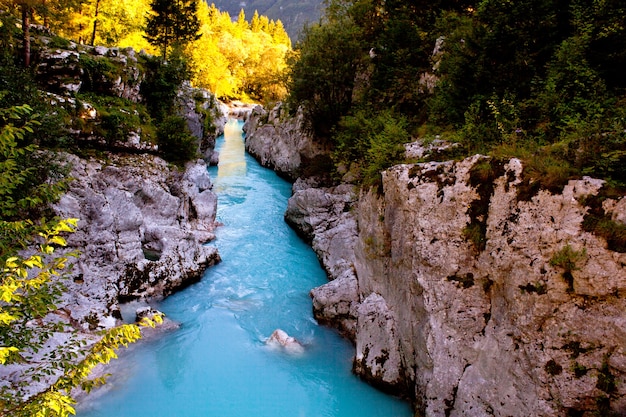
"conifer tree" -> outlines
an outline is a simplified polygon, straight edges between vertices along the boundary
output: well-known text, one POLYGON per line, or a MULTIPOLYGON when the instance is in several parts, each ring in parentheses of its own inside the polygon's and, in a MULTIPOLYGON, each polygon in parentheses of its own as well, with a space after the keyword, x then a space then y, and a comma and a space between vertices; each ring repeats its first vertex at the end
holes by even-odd
POLYGON ((251 20, 250 25, 250 29, 255 33, 260 31, 261 30, 261 26, 259 14, 257 10, 256 9, 251 20))
POLYGON ((246 30, 249 29, 249 25, 247 21, 246 20, 244 9, 241 9, 238 16, 237 23, 236 25, 242 30, 246 30))
POLYGON ((145 37, 152 45, 161 49, 163 59, 166 59, 168 47, 177 44, 182 45, 191 41, 199 39, 200 35, 198 33, 200 25, 197 15, 197 0, 153 0, 151 3, 151 12, 147 19, 146 35, 145 37))

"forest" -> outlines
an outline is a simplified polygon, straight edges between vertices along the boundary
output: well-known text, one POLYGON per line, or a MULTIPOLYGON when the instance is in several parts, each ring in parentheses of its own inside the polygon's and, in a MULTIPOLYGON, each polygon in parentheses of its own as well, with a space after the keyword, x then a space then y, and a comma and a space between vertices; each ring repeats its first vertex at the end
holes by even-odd
MULTIPOLYGON (((218 98, 260 102, 269 105, 284 99, 292 112, 303 106, 311 133, 331 145, 336 181, 349 172, 363 187, 380 185, 380 171, 405 160, 403 144, 418 138, 428 144, 440 139, 452 145, 436 158, 460 158, 482 152, 496 159, 521 158, 530 186, 556 192, 570 179, 588 175, 604 179, 613 190, 622 194, 626 183, 626 6, 622 0, 328 0, 321 21, 307 25, 293 47, 282 22, 255 13, 249 18, 242 10, 236 17, 200 0, 0 0, 0 261, 4 265, 0 289, 0 365, 21 361, 20 351, 38 349, 55 328, 47 328, 35 338, 24 324, 51 311, 63 288, 49 284, 50 276, 62 274, 68 259, 53 252, 65 243, 63 235, 75 229, 75 219, 51 219, 48 207, 67 187, 66 171, 44 149, 75 148, 61 114, 44 101, 33 72, 41 45, 29 29, 37 27, 52 34, 51 46, 78 44, 129 47, 154 55, 141 61, 148 73, 143 92, 149 101, 127 111, 122 101, 116 101, 101 124, 116 135, 135 111, 146 123, 145 132, 153 131, 169 162, 179 165, 195 156, 180 118, 170 117, 172 96, 185 80, 214 92, 218 98), (40 251, 28 257, 18 256, 19 250, 36 241, 40 251)), ((68 415, 73 410, 69 390, 84 384, 84 377, 96 364, 114 358, 113 348, 137 340, 139 331, 132 326, 107 335, 87 359, 77 364, 71 353, 56 362, 56 367, 41 372, 67 372, 58 384, 27 402, 0 387, 0 415, 68 415)), ((98 72, 111 69, 94 61, 85 62, 98 72)), ((616 229, 614 221, 606 233, 626 233, 626 228, 616 229)))
POLYGON ((304 25, 317 22, 323 9, 324 0, 251 0, 244 2, 236 2, 229 0, 215 0, 215 4, 220 10, 228 12, 234 16, 243 8, 246 14, 251 14, 256 10, 261 14, 277 20, 281 20, 285 26, 287 32, 292 40, 297 39, 304 25))
MULTIPOLYGON (((161 23, 171 30, 171 43, 165 47, 178 49, 183 53, 190 68, 191 80, 195 86, 208 89, 224 100, 237 98, 252 101, 275 101, 284 97, 286 92, 282 78, 286 55, 291 48, 291 41, 280 20, 275 21, 256 12, 247 18, 242 10, 236 18, 203 1, 184 1, 184 6, 190 8, 177 17, 173 14, 161 23), (183 30, 194 32, 192 37, 181 36, 183 30)), ((39 25, 46 28, 59 38, 82 44, 124 48, 131 47, 137 51, 144 50, 153 55, 163 55, 162 44, 150 42, 148 16, 158 16, 152 6, 167 12, 168 2, 143 0, 56 0, 52 1, 32 0, 23 1, 1 0, 0 7, 4 30, 6 51, 11 49, 10 40, 6 37, 13 35, 6 29, 13 26, 11 20, 18 17, 32 25, 39 25)))
POLYGON ((527 174, 538 188, 557 190, 571 178, 589 175, 604 179, 614 186, 626 186, 626 27, 626 4, 618 0, 438 0, 434 1, 380 0, 329 0, 323 21, 306 28, 301 39, 295 46, 296 56, 291 65, 289 102, 293 108, 303 103, 306 107, 311 128, 321 140, 329 141, 335 148, 334 161, 336 166, 354 170, 365 184, 377 183, 381 169, 404 160, 402 144, 416 137, 429 141, 439 139, 458 144, 441 157, 456 158, 478 153, 486 153, 498 158, 518 157, 525 161, 527 174))

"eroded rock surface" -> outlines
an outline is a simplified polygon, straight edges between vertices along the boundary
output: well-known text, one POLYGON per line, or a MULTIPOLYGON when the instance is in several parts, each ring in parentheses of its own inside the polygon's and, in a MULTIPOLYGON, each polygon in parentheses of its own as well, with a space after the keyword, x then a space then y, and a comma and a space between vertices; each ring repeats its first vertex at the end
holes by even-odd
POLYGON ((299 111, 294 118, 289 118, 286 110, 280 103, 270 111, 265 110, 262 106, 255 106, 244 126, 246 149, 254 157, 264 166, 273 169, 279 174, 293 180, 301 176, 303 166, 308 165, 317 158, 327 155, 327 149, 319 141, 315 141, 312 136, 306 133, 303 111, 299 111))
POLYGON ((317 320, 323 323, 334 323, 348 337, 353 340, 355 336, 358 293, 357 289, 358 285, 355 273, 355 254, 354 250, 358 236, 353 204, 356 200, 355 189, 349 185, 343 185, 333 188, 308 188, 305 182, 298 180, 293 187, 294 195, 289 199, 285 219, 305 240, 309 241, 316 252, 331 281, 323 286, 312 290, 314 314, 317 320))
MULTIPOLYGON (((626 315, 626 254, 609 248, 605 239, 583 230, 582 223, 591 210, 586 202, 602 188, 602 181, 587 178, 570 181, 560 194, 541 191, 532 196, 522 194, 522 163, 516 159, 500 164, 477 156, 458 162, 430 163, 394 166, 383 174, 383 193, 361 193, 349 220, 343 211, 338 214, 327 189, 296 190, 287 211, 305 235, 311 235, 314 248, 330 272, 337 263, 326 251, 333 251, 331 243, 315 244, 341 225, 357 221, 358 238, 346 241, 336 252, 352 266, 353 280, 334 280, 312 292, 316 316, 345 329, 347 310, 354 327, 356 373, 382 387, 414 399, 417 413, 429 417, 480 416, 515 416, 622 415, 626 413, 626 315), (480 163, 490 165, 495 174, 488 180, 478 181, 474 170, 480 163), (565 269, 557 259, 569 251, 575 266, 565 269)), ((601 205, 609 218, 624 223, 626 198, 604 198, 601 205)))
POLYGON ((79 229, 68 237, 68 248, 81 251, 72 271, 73 280, 65 297, 66 307, 72 318, 87 330, 114 325, 120 317, 118 303, 139 298, 161 298, 199 279, 205 268, 219 261, 216 249, 202 244, 214 238, 215 214, 217 202, 205 164, 202 160, 189 164, 184 172, 170 171, 165 161, 152 155, 122 156, 108 154, 108 160, 84 160, 72 155, 66 156, 73 167, 71 175, 75 179, 67 193, 56 206, 58 216, 79 218, 79 229))

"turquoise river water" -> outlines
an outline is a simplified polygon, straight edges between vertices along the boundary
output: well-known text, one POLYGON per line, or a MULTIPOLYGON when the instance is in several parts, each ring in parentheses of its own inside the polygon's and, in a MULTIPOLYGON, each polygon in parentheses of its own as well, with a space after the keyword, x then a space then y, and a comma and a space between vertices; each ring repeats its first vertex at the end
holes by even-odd
POLYGON ((408 417, 412 415, 407 403, 381 393, 361 381, 351 373, 352 345, 330 329, 317 325, 312 316, 309 290, 327 281, 314 253, 282 220, 292 186, 245 154, 241 123, 229 121, 224 137, 219 138, 220 164, 210 172, 218 198, 218 220, 224 225, 216 230, 217 239, 209 244, 218 246, 223 262, 208 269, 200 282, 166 299, 156 307, 181 324, 181 328, 151 340, 144 341, 124 352, 112 369, 113 374, 105 388, 81 401, 78 417, 197 417, 408 417), (305 347, 303 354, 291 353, 265 345, 265 341, 277 327, 302 342, 305 347))

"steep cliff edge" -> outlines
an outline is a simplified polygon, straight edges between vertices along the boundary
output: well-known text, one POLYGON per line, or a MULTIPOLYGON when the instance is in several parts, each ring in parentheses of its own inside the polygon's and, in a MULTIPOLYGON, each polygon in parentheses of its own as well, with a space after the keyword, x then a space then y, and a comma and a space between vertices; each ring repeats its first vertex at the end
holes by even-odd
MULTIPOLYGON (((560 195, 542 191, 527 201, 519 201, 518 194, 523 166, 515 159, 504 165, 487 193, 471 178, 481 158, 477 156, 462 162, 397 166, 384 173, 384 196, 362 195, 357 212, 360 231, 356 250, 360 300, 366 300, 373 294, 382 297, 388 310, 378 311, 377 320, 387 323, 391 315, 393 323, 385 349, 398 352, 406 381, 415 387, 415 397, 426 416, 495 415, 521 415, 550 416, 596 410, 625 412, 624 321, 626 278, 626 254, 607 250, 607 242, 581 229, 588 208, 580 201, 599 192, 601 182, 589 179, 570 181, 560 195), (485 239, 484 249, 467 238, 476 204, 484 206, 485 239), (574 264, 566 267, 564 257, 574 264)), ((360 331, 369 327, 361 315, 357 321, 357 362, 368 372, 378 359, 367 352, 381 343, 360 331)), ((614 219, 625 217, 626 198, 619 201, 604 200, 614 219)))
MULTIPOLYGON (((584 204, 600 191, 603 182, 590 179, 570 181, 561 194, 554 195, 542 190, 530 199, 520 199, 522 164, 514 159, 502 165, 477 156, 463 161, 395 166, 383 174, 383 194, 365 193, 356 201, 354 232, 359 231, 354 244, 347 239, 341 251, 354 247, 354 255, 340 256, 351 262, 356 281, 334 281, 312 291, 315 313, 322 322, 336 322, 341 329, 353 328, 356 347, 355 371, 376 385, 414 398, 417 412, 426 416, 554 416, 626 413, 625 393, 626 369, 624 322, 626 278, 626 254, 607 249, 607 241, 583 230, 582 223, 591 209, 584 204), (482 242, 468 231, 481 222, 485 232, 482 242), (477 167, 495 172, 487 181, 479 181, 477 167)), ((329 218, 338 219, 328 201, 338 197, 314 198, 322 192, 337 196, 336 190, 296 190, 286 215, 302 219, 324 218, 324 206, 329 218)), ((313 245, 324 263, 334 249, 317 241, 352 223, 326 220, 326 226, 309 221, 309 228, 314 231, 313 245)), ((626 199, 607 199, 603 202, 607 215, 623 224, 626 213, 626 199)))
MULTIPOLYGON (((626 224, 626 198, 607 196, 602 181, 587 178, 570 181, 560 193, 533 190, 523 178, 523 165, 519 160, 497 161, 478 155, 461 161, 399 165, 384 172, 382 193, 360 193, 348 185, 320 189, 313 181, 297 180, 284 218, 312 245, 332 281, 311 291, 314 313, 319 322, 336 326, 356 344, 354 370, 365 379, 382 388, 413 399, 417 416, 569 416, 626 415, 626 339, 625 326, 626 254, 623 247, 587 231, 597 215, 605 216, 607 228, 622 229, 626 224)), ((276 166, 293 140, 275 135, 265 143, 267 166, 276 166), (280 150, 273 156, 271 147, 280 150)))

